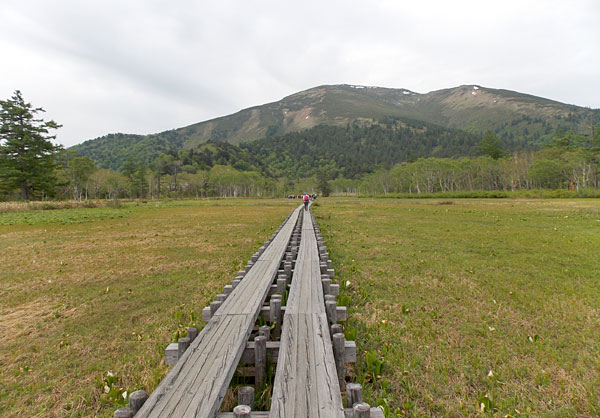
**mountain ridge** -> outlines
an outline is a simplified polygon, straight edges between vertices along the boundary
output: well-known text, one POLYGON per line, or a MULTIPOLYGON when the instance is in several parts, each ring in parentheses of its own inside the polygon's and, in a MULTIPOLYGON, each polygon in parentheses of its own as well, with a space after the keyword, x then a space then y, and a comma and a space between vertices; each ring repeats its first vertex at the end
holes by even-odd
POLYGON ((554 100, 503 89, 495 89, 473 84, 438 90, 422 94, 403 88, 399 89, 382 87, 338 84, 318 86, 289 95, 277 101, 242 109, 238 112, 179 128, 150 135, 113 134, 87 141, 72 148, 80 155, 87 155, 102 166, 118 167, 124 154, 136 154, 140 159, 151 160, 155 150, 161 152, 180 149, 192 149, 203 143, 224 141, 236 145, 313 128, 320 125, 326 125, 342 127, 354 122, 377 124, 384 118, 410 119, 450 129, 460 129, 473 134, 481 134, 488 130, 494 131, 502 141, 534 147, 545 144, 559 131, 583 134, 592 126, 600 122, 600 110, 562 103, 554 100))

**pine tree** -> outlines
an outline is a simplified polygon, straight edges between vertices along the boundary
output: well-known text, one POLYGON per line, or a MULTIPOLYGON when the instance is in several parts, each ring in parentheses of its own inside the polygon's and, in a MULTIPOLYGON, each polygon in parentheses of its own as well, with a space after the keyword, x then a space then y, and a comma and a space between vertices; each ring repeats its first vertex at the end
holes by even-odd
POLYGON ((24 101, 21 92, 17 89, 11 99, 4 101, 0 100, 0 181, 9 190, 20 189, 22 199, 27 200, 31 199, 36 192, 49 192, 57 180, 54 173, 55 164, 55 155, 63 147, 54 145, 50 140, 55 139, 55 135, 48 135, 49 129, 56 129, 60 127, 56 122, 52 121, 47 122, 42 119, 36 119, 36 114, 45 111, 41 108, 34 108, 31 104, 24 101))
POLYGON ((503 149, 502 144, 496 136, 492 130, 488 130, 479 144, 479 152, 484 155, 487 155, 491 157, 495 160, 499 159, 501 157, 505 156, 505 153, 503 149))

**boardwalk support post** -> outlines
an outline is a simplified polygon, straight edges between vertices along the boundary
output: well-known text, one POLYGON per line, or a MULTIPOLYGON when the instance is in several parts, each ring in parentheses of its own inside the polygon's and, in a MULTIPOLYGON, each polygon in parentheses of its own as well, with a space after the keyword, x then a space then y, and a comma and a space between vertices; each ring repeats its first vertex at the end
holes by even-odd
POLYGON ((336 323, 337 323, 337 305, 335 301, 329 300, 325 302, 326 308, 326 312, 328 321, 330 326, 336 323))
POLYGON ((146 391, 142 390, 138 390, 130 394, 129 399, 129 408, 133 411, 134 415, 143 405, 148 398, 148 395, 146 391))
POLYGON ((114 413, 113 418, 133 418, 134 414, 134 412, 129 408, 118 408, 114 413))
POLYGON ((246 405, 250 407, 250 409, 254 409, 254 399, 255 389, 251 386, 243 386, 238 389, 238 405, 246 405))
POLYGON ((190 344, 190 338, 188 337, 183 337, 178 339, 178 350, 179 358, 181 358, 186 350, 187 350, 190 344))
POLYGON ((250 418, 251 416, 251 408, 247 405, 239 405, 234 408, 233 413, 234 418, 250 418))
POLYGON ((281 333, 281 326, 282 322, 281 307, 282 301, 278 298, 271 298, 270 303, 270 322, 275 324, 272 334, 274 338, 279 338, 281 333))
POLYGON ((333 335, 333 351, 337 373, 339 384, 342 391, 345 389, 345 365, 344 361, 345 351, 345 337, 343 333, 338 333, 333 335))
POLYGON ((190 343, 193 342, 198 335, 199 332, 197 327, 189 327, 187 330, 187 337, 191 338, 190 339, 190 343))
POLYGON ((346 407, 353 408, 354 404, 362 402, 362 386, 357 383, 348 383, 346 389, 346 407))
POLYGON ((261 336, 265 337, 268 342, 270 339, 270 328, 268 325, 264 325, 264 326, 259 327, 259 336, 261 336))
POLYGON ((255 357, 255 383, 256 389, 260 391, 264 385, 266 380, 266 337, 260 336, 255 338, 255 351, 254 349, 255 357))
POLYGON ((356 403, 353 407, 353 418, 370 418, 370 408, 369 404, 362 402, 358 403, 356 403))

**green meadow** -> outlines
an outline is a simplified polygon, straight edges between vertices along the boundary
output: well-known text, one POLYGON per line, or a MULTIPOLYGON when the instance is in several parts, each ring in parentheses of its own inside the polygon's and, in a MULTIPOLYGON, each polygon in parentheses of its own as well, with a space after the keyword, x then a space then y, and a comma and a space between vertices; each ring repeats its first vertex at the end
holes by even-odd
POLYGON ((337 280, 346 285, 342 296, 350 311, 349 333, 357 338, 360 358, 356 373, 358 382, 366 382, 368 402, 385 406, 392 416, 471 416, 483 413, 498 416, 548 416, 557 417, 598 416, 600 412, 600 203, 596 200, 416 200, 339 199, 321 202, 315 211, 337 271, 337 280))
MULTIPOLYGON (((358 344, 359 362, 350 369, 351 379, 364 384, 366 402, 383 407, 390 416, 590 416, 600 414, 600 255, 600 200, 527 200, 511 199, 425 200, 333 198, 319 200, 313 209, 331 255, 342 290, 339 304, 348 306, 350 317, 345 333, 358 344)), ((141 388, 152 391, 168 370, 163 359, 165 346, 190 324, 201 325, 201 311, 292 210, 296 201, 239 199, 235 200, 127 203, 120 207, 112 207, 7 212, 0 216, 0 416, 110 416, 130 392, 141 388)))

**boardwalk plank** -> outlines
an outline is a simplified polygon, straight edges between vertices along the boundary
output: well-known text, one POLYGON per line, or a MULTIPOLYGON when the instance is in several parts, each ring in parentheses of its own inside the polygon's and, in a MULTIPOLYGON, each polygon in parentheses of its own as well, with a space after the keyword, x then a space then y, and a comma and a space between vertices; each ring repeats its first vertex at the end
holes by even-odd
POLYGON ((285 314, 272 399, 270 417, 344 417, 344 413, 324 304, 317 246, 311 216, 304 216, 301 242, 285 314))
POLYGON ((215 417, 253 327, 279 266, 280 261, 284 253, 300 209, 296 209, 286 224, 207 324, 182 357, 148 399, 136 417, 215 417))

